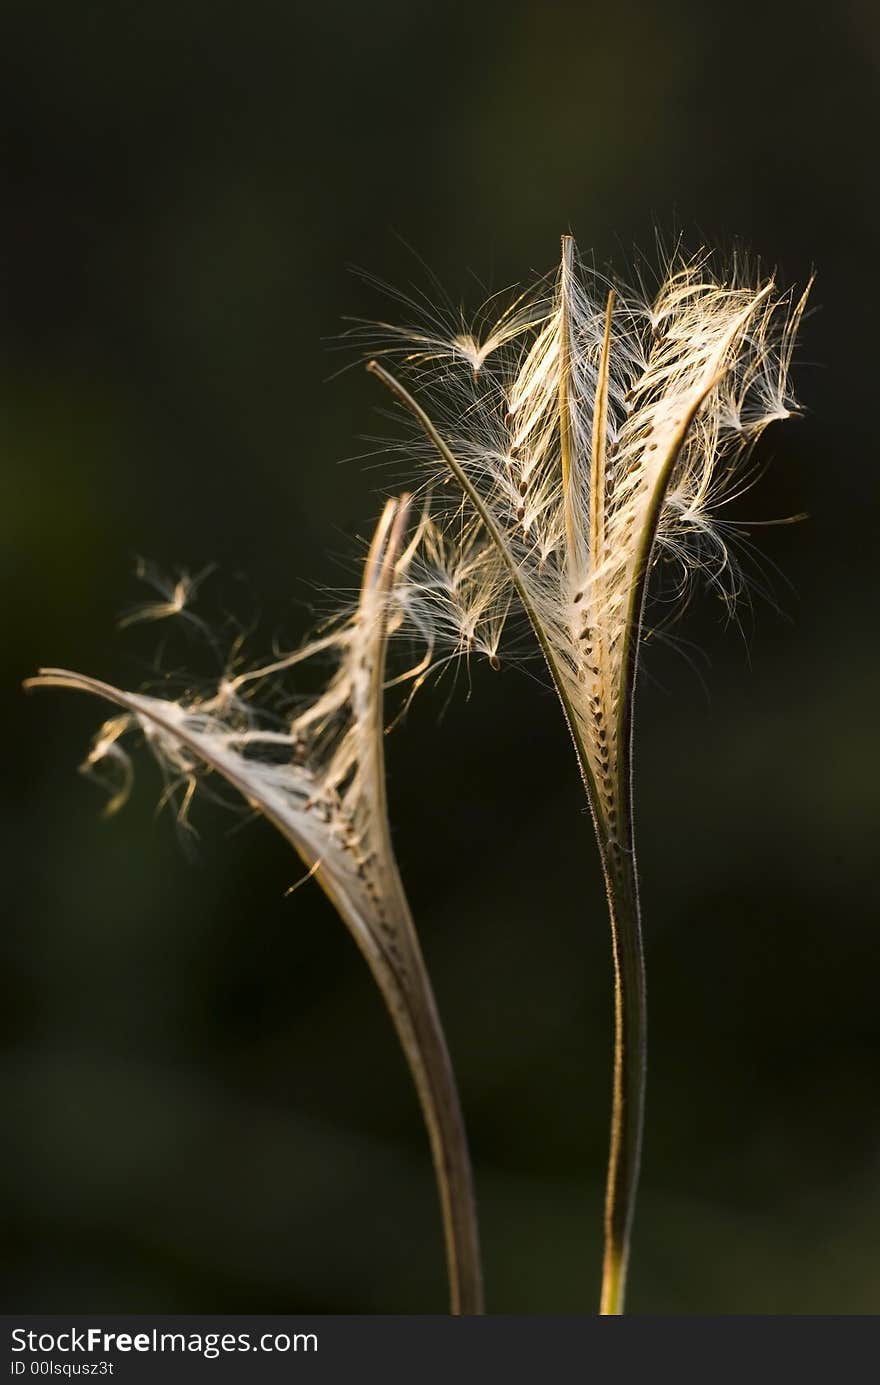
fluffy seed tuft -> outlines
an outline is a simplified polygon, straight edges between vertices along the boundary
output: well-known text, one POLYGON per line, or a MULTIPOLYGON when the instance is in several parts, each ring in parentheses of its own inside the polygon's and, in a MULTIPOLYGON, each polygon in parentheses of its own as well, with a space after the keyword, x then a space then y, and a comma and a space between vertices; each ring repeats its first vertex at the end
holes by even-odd
POLYGON ((397 354, 417 393, 412 393, 375 360, 371 365, 419 422, 433 493, 451 468, 465 492, 465 519, 460 504, 426 528, 421 551, 445 579, 423 585, 412 597, 413 618, 425 631, 434 615, 435 629, 447 637, 454 627, 461 650, 479 648, 497 660, 501 626, 515 596, 523 604, 542 640, 592 784, 598 813, 611 822, 622 763, 621 742, 648 573, 662 556, 681 564, 680 597, 700 572, 732 599, 740 585, 720 507, 750 483, 750 449, 765 427, 795 411, 787 377, 804 302, 778 292, 773 278, 751 283, 740 268, 718 277, 706 255, 672 266, 652 299, 628 288, 613 287, 579 260, 572 238, 566 235, 556 281, 516 300, 516 308, 480 339, 479 360, 465 358, 460 338, 394 329, 386 349, 397 354))

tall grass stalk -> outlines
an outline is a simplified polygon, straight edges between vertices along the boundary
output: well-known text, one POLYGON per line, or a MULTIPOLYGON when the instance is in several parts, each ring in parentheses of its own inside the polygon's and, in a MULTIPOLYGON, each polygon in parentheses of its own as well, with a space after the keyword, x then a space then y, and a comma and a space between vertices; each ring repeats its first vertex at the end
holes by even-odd
POLYGON ((400 618, 394 595, 415 549, 404 544, 410 501, 388 501, 368 551, 357 609, 332 631, 306 647, 265 667, 227 676, 211 696, 179 702, 127 692, 90 677, 60 669, 43 669, 27 686, 72 688, 91 693, 116 705, 123 713, 101 727, 85 768, 110 764, 122 778, 111 805, 118 808, 132 779, 128 758, 119 742, 130 731, 141 731, 172 783, 181 786, 185 813, 199 777, 206 771, 221 777, 284 836, 329 897, 366 960, 392 1018, 416 1088, 429 1138, 442 1214, 452 1314, 481 1314, 484 1308, 477 1219, 472 1173, 461 1108, 443 1029, 391 841, 385 786, 383 707, 389 630, 400 618), (336 649, 339 670, 321 695, 287 724, 260 715, 250 697, 255 688, 284 669, 326 649, 336 649))
POLYGON ((633 819, 633 738, 635 689, 649 575, 661 555, 679 566, 676 602, 684 606, 695 576, 718 588, 732 605, 741 583, 732 549, 736 531, 713 512, 751 480, 748 457, 764 426, 792 411, 786 377, 803 304, 777 294, 772 279, 755 285, 738 268, 719 281, 704 257, 670 267, 652 301, 636 291, 620 291, 578 262, 573 239, 564 236, 559 270, 552 285, 518 297, 483 333, 445 329, 440 321, 421 328, 379 326, 375 335, 384 356, 397 356, 421 388, 418 396, 375 357, 368 366, 413 417, 428 448, 412 442, 432 477, 452 474, 463 497, 441 519, 451 548, 462 531, 470 552, 477 528, 498 559, 487 567, 482 601, 458 633, 462 651, 480 647, 480 625, 492 635, 482 643, 493 659, 511 592, 527 615, 555 686, 576 753, 598 841, 611 927, 614 992, 613 1081, 600 1313, 622 1313, 641 1156, 646 1066, 645 972, 633 819))

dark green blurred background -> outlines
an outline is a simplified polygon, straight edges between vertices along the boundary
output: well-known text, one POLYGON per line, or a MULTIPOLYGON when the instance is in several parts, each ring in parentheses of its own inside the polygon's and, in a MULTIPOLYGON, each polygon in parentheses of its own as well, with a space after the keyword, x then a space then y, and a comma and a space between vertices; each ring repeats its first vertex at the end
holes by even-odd
MULTIPOLYGON (((796 377, 808 417, 766 435, 770 475, 741 508, 755 518, 810 511, 807 524, 757 531, 783 614, 759 603, 741 638, 704 599, 678 632, 709 655, 698 677, 680 651, 649 647, 638 716, 638 809, 651 1009, 648 1133, 629 1304, 640 1313, 874 1312, 880 1308, 880 1039, 876 869, 877 222, 876 109, 880 30, 873 5, 837 2, 820 22, 793 4, 478 4, 82 3, 6 0, 0 33, 8 277, 3 371, 5 800, 3 1306, 22 1311, 444 1311, 441 1243, 425 1139, 391 1028, 351 941, 314 886, 283 897, 299 868, 269 829, 202 806, 197 860, 187 859, 146 758, 129 809, 104 824, 99 794, 74 772, 102 709, 70 694, 20 695, 19 680, 45 662, 139 685, 163 655, 161 626, 116 633, 117 613, 144 595, 132 576, 136 553, 169 568, 217 563, 204 608, 260 622, 249 649, 296 642, 310 626, 314 583, 350 583, 356 536, 367 534, 389 476, 344 460, 390 429, 378 387, 325 348, 344 314, 388 311, 352 263, 405 287, 426 278, 401 238, 467 303, 554 263, 560 230, 618 264, 679 226, 692 246, 741 238, 792 283, 820 271, 796 377)), ((610 959, 597 864, 574 763, 553 698, 533 677, 474 669, 474 691, 424 697, 389 744, 395 835, 456 1060, 476 1161, 492 1312, 591 1312, 597 1299, 610 1074, 610 959)))

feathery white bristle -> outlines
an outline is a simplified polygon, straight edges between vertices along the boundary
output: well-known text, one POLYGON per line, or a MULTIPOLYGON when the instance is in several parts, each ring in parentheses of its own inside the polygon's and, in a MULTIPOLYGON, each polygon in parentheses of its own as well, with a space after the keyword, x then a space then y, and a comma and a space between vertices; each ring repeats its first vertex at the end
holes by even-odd
POLYGON ((139 623, 150 623, 180 616, 201 626, 201 623, 188 609, 202 582, 212 569, 208 567, 194 577, 184 570, 175 578, 169 578, 153 564, 140 557, 137 562, 136 575, 155 591, 158 599, 141 603, 129 609, 118 621, 118 628, 124 629, 139 623))
POLYGON ((441 526, 427 515, 422 523, 411 563, 394 593, 405 630, 413 630, 424 642, 432 657, 437 647, 466 655, 474 652, 483 654, 494 668, 498 666, 498 651, 511 600, 510 588, 499 554, 475 523, 441 526))

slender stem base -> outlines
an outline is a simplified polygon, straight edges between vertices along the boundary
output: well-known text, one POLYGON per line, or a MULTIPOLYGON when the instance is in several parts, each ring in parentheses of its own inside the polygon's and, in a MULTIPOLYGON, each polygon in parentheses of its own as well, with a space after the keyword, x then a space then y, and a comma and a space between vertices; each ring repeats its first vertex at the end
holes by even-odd
POLYGON ((642 1139, 646 1062, 646 999, 644 962, 635 859, 631 844, 627 850, 617 843, 600 840, 611 921, 614 974, 614 1058, 611 1133, 605 1207, 605 1246, 600 1308, 600 1315, 617 1315, 623 1313, 631 1230, 638 1184, 642 1139))
POLYGON ((479 1237, 473 1177, 463 1117, 449 1053, 429 979, 419 951, 411 959, 407 983, 393 995, 385 995, 414 1079, 429 1138, 442 1215, 452 1315, 482 1315, 484 1302, 479 1237), (400 1008, 400 995, 406 996, 405 1010, 400 1008))
MULTIPOLYGON (((423 1054, 426 1060, 426 1073, 431 1095, 430 1103, 423 1101, 442 1212, 450 1290, 450 1312, 455 1315, 479 1315, 485 1312, 476 1204, 472 1172, 463 1117, 448 1050, 438 1020, 430 1039, 423 1034, 423 1054)), ((430 1011, 436 1018, 436 1010, 430 997, 430 1011)))

